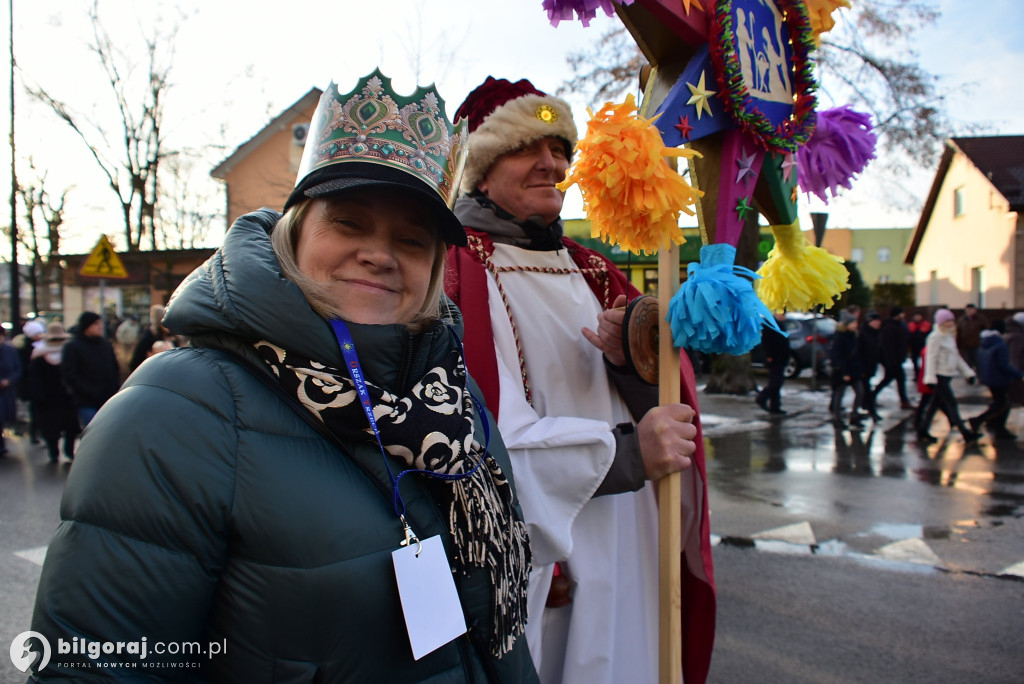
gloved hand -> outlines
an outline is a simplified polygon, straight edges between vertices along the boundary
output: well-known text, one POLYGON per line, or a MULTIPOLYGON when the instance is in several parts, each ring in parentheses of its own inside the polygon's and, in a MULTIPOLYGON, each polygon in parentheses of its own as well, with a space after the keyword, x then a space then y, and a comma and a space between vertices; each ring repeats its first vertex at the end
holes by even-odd
POLYGON ((975 376, 971 376, 967 378, 967 383, 972 386, 976 384, 977 382, 977 377, 975 376))

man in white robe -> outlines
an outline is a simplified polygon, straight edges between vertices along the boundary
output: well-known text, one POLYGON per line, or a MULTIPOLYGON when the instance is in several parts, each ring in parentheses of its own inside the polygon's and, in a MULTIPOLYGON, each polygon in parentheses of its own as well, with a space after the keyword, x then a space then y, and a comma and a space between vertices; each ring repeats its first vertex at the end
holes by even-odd
POLYGON ((682 403, 657 406, 657 391, 627 370, 621 343, 622 306, 637 293, 609 260, 561 236, 562 193, 553 186, 564 178, 577 134, 568 105, 522 81, 515 83, 490 78, 467 98, 455 116, 469 118, 469 158, 455 212, 467 228, 470 246, 451 251, 446 289, 465 314, 467 368, 480 385, 513 461, 515 481, 530 534, 533 563, 529 591, 528 643, 544 684, 608 684, 658 681, 658 520, 652 480, 681 470, 684 478, 684 563, 691 586, 682 593, 692 612, 684 624, 684 671, 691 682, 706 676, 714 630, 714 604, 702 453, 693 409, 682 403))

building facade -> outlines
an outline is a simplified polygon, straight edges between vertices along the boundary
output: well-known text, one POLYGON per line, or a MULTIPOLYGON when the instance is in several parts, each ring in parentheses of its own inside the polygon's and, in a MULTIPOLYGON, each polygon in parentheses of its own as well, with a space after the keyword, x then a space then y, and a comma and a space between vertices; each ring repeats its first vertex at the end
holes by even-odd
POLYGON ((915 269, 916 303, 920 306, 944 305, 959 308, 971 302, 982 309, 1024 309, 1024 222, 1020 211, 1024 208, 1024 136, 990 136, 951 139, 947 142, 918 223, 904 257, 904 262, 915 269))

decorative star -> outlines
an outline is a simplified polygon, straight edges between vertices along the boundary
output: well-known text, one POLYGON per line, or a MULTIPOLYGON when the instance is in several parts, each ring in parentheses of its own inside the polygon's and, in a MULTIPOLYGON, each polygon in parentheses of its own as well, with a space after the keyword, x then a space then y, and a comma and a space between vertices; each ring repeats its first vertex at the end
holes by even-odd
POLYGON ((706 110, 709 116, 713 116, 707 99, 712 95, 715 95, 717 91, 710 91, 705 88, 705 72, 702 71, 698 84, 696 86, 687 82, 686 86, 690 89, 692 96, 687 102, 688 105, 692 104, 696 105, 698 121, 701 117, 702 109, 706 110))
POLYGON ((691 7, 691 3, 697 7, 700 11, 705 11, 701 4, 700 5, 700 0, 682 0, 683 5, 686 13, 688 15, 690 11, 691 7))
POLYGON ((790 182, 793 171, 797 164, 794 154, 791 152, 787 152, 781 164, 782 176, 784 181, 790 182))
POLYGON ((792 188, 791 193, 791 202, 796 203, 798 198, 798 192, 797 187, 795 184, 792 188))
POLYGON ((681 134, 684 140, 689 140, 693 127, 693 126, 689 124, 688 115, 684 116, 680 116, 680 122, 674 126, 677 128, 681 134))
POLYGON ((745 220, 748 213, 753 212, 754 208, 750 205, 748 197, 743 197, 737 202, 736 209, 740 220, 745 220))
POLYGON ((741 150, 740 154, 736 159, 739 169, 737 177, 735 182, 738 183, 742 182, 748 176, 754 179, 755 175, 753 168, 752 168, 757 156, 753 153, 747 154, 741 150))

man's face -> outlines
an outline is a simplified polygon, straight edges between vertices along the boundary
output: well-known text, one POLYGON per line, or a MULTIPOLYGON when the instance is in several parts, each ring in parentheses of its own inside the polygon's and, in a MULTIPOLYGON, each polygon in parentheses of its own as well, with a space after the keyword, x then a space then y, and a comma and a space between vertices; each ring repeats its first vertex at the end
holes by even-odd
POLYGON ((564 179, 569 165, 563 140, 552 135, 535 141, 517 150, 503 155, 496 160, 478 185, 478 189, 494 203, 520 220, 538 217, 545 226, 557 219, 561 211, 564 193, 554 187, 564 179))
POLYGON ((98 319, 84 330, 83 333, 85 336, 94 337, 102 337, 102 328, 103 326, 102 319, 98 319))

